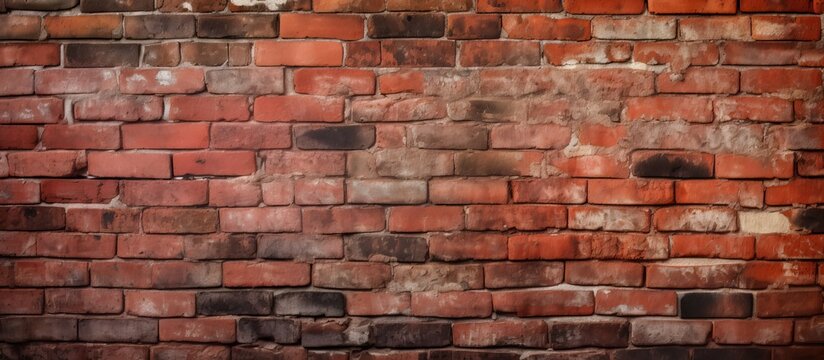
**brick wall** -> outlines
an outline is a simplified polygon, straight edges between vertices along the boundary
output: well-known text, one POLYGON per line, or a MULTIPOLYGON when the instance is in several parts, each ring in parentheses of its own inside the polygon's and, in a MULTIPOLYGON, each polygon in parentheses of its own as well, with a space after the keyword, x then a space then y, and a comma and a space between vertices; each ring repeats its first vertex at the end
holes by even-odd
POLYGON ((428 360, 821 359, 824 340, 824 121, 822 0, 21 0, 0 0, 0 309, 0 359, 277 359, 428 360))

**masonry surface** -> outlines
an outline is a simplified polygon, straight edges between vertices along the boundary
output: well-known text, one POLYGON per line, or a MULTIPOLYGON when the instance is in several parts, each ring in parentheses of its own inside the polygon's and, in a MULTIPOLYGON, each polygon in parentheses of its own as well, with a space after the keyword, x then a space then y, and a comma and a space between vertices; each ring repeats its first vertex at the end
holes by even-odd
POLYGON ((824 354, 824 116, 822 0, 69 0, 0 0, 0 359, 564 360, 823 359, 824 354))

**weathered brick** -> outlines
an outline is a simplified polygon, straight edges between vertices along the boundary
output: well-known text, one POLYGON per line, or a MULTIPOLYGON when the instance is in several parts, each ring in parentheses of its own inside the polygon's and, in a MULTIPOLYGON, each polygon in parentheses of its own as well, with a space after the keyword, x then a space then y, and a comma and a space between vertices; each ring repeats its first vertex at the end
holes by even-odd
POLYGON ((305 292, 292 292, 282 293, 275 296, 275 313, 279 315, 321 316, 328 317, 336 317, 343 316, 345 309, 345 299, 342 293, 331 292, 307 291, 305 292))
POLYGON ((268 292, 258 291, 235 291, 201 292, 197 294, 197 314, 210 316, 221 315, 269 315, 272 311, 272 294, 268 292))
POLYGON ((197 17, 197 21, 196 32, 198 37, 203 38, 265 38, 276 37, 278 34, 278 19, 275 15, 257 14, 250 14, 246 15, 232 14, 231 16, 225 15, 201 15, 197 17))
POLYGON ((600 347, 611 347, 622 348, 627 346, 629 337, 630 329, 629 322, 625 321, 594 321, 590 322, 552 322, 549 326, 549 339, 550 346, 554 349, 567 349, 593 346, 600 347))
POLYGON ((268 340, 283 344, 292 344, 298 342, 300 335, 300 322, 290 319, 272 319, 250 318, 240 318, 237 322, 237 341, 240 343, 250 343, 262 340, 268 340))
POLYGON ((752 294, 744 293, 716 293, 697 292, 683 294, 680 299, 681 317, 684 318, 746 318, 752 316, 753 300, 752 294))
POLYGON ((433 321, 427 322, 405 321, 383 321, 372 324, 372 339, 376 347, 406 348, 437 347, 448 346, 452 341, 451 325, 446 322, 437 322, 433 321))

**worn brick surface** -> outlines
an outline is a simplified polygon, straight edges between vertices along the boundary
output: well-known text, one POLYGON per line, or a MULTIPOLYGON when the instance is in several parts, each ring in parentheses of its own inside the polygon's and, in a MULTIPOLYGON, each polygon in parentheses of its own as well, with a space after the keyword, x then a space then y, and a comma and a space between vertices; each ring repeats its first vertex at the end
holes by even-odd
POLYGON ((819 359, 824 336, 824 61, 821 0, 0 0, 0 359, 129 359, 450 360, 819 359))

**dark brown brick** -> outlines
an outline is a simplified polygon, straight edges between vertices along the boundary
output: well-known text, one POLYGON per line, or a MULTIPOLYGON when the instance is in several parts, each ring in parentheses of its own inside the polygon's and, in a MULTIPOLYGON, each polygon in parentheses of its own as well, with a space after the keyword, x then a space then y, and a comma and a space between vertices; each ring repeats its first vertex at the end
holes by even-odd
POLYGON ((688 293, 683 295, 680 300, 680 309, 682 318, 746 318, 752 316, 753 304, 753 298, 752 294, 746 293, 722 293, 702 292, 700 293, 688 293))
POLYGON ((389 40, 381 42, 381 65, 389 67, 399 66, 402 67, 412 66, 423 67, 453 67, 455 64, 455 43, 452 41, 434 40, 389 40))
POLYGON ((130 39, 159 39, 188 38, 193 37, 195 33, 195 20, 194 16, 188 15, 177 15, 157 14, 150 15, 126 16, 124 20, 124 37, 130 39))
POLYGON ((305 292, 292 292, 279 294, 275 296, 275 313, 280 315, 319 316, 332 317, 344 316, 345 306, 345 298, 342 293, 332 292, 307 291, 305 292))
POLYGON ((242 291, 234 290, 232 291, 223 291, 203 292, 197 293, 197 313, 201 315, 213 316, 216 315, 267 315, 272 313, 272 296, 271 292, 265 291, 242 291))
POLYGON ((259 341, 271 341, 282 344, 293 344, 298 342, 300 338, 300 322, 292 319, 247 318, 240 318, 237 322, 237 339, 239 343, 251 343, 259 341))
POLYGON ((450 15, 447 20, 447 38, 452 39, 466 40, 473 39, 496 39, 500 37, 501 33, 501 19, 499 15, 471 15, 457 14, 455 15, 450 15))
POLYGON ((80 7, 80 11, 87 13, 112 12, 123 12, 146 11, 150 11, 154 10, 154 0, 81 0, 80 7))
POLYGON ((130 44, 108 43, 103 44, 79 43, 74 44, 67 44, 65 47, 65 61, 64 66, 71 68, 116 67, 138 67, 140 58, 140 44, 130 44))
POLYGON ((78 336, 79 340, 89 342, 119 342, 142 343, 152 343, 157 342, 158 336, 158 322, 154 319, 83 319, 78 322, 78 336))
POLYGON ((381 63, 381 46, 379 41, 362 41, 358 42, 346 42, 346 56, 345 65, 352 67, 370 67, 379 66, 381 63))
POLYGON ((636 349, 620 350, 614 351, 614 359, 617 360, 690 360, 690 352, 688 348, 682 347, 660 347, 658 348, 636 349))
POLYGON ((746 348, 721 348, 705 349, 699 348, 694 350, 693 356, 693 360, 714 360, 718 359, 731 360, 771 360, 771 353, 770 349, 758 348, 746 348))
POLYGON ((346 258, 350 260, 370 261, 393 260, 401 262, 421 262, 425 261, 428 252, 426 239, 419 237, 387 235, 358 235, 345 239, 345 250, 346 258))
POLYGON ((521 354, 512 352, 493 350, 433 350, 429 352, 428 360, 516 360, 521 359, 521 354))
POLYGON ((206 259, 241 259, 254 258, 256 253, 256 243, 255 236, 250 234, 230 234, 232 235, 208 236, 200 236, 194 235, 185 237, 183 244, 186 258, 201 260, 206 259))
POLYGON ((228 45, 225 43, 199 42, 186 42, 181 44, 181 59, 183 63, 187 63, 195 65, 210 66, 219 66, 224 64, 228 59, 228 45))
POLYGON ((157 0, 156 4, 159 11, 164 12, 217 12, 226 8, 227 2, 229 0, 157 0))
POLYGON ((377 347, 404 348, 414 348, 441 347, 450 345, 452 337, 451 332, 451 325, 447 322, 422 322, 411 320, 394 320, 396 321, 377 322, 373 324, 372 333, 373 344, 377 347))
POLYGON ((36 16, 22 15, 5 15, 0 23, 0 39, 5 40, 38 40, 41 34, 41 18, 36 16))
POLYGON ((421 38, 425 37, 438 38, 444 35, 445 16, 443 14, 429 13, 388 13, 369 16, 368 24, 368 35, 372 38, 397 38, 408 37, 421 38))
POLYGON ((585 347, 625 347, 628 345, 629 331, 629 323, 626 321, 600 321, 596 322, 563 322, 553 323, 550 325, 549 336, 552 349, 567 349, 585 347))
POLYGON ((59 207, 21 206, 23 207, 0 207, 0 230, 26 230, 30 231, 47 230, 55 230, 64 228, 66 223, 64 209, 59 207))
POLYGON ((9 9, 18 10, 48 11, 63 10, 72 8, 77 6, 79 0, 5 0, 5 7, 9 9))
POLYGON ((308 150, 350 150, 369 149, 375 142, 375 127, 370 125, 321 126, 310 125, 295 127, 294 131, 295 135, 295 144, 299 149, 308 150))
POLYGON ((714 159, 711 154, 679 152, 635 152, 632 157, 632 175, 639 177, 691 178, 711 178, 713 175, 714 159))
POLYGON ((343 321, 337 320, 321 320, 302 324, 301 345, 304 347, 327 347, 360 346, 366 345, 369 341, 370 325, 368 321, 353 319, 348 319, 343 321))
POLYGON ((77 339, 77 320, 73 318, 43 317, 13 317, 9 318, 0 318, 0 341, 13 343, 33 341, 69 341, 77 339))
POLYGON ((244 15, 235 14, 231 15, 202 15, 197 18, 197 36, 201 38, 266 38, 277 37, 278 33, 278 27, 277 16, 273 15, 244 15))
POLYGON ((258 256, 262 258, 273 259, 295 259, 306 260, 320 258, 343 258, 343 239, 338 235, 309 235, 283 234, 271 235, 267 234, 261 236, 258 240, 258 256))

